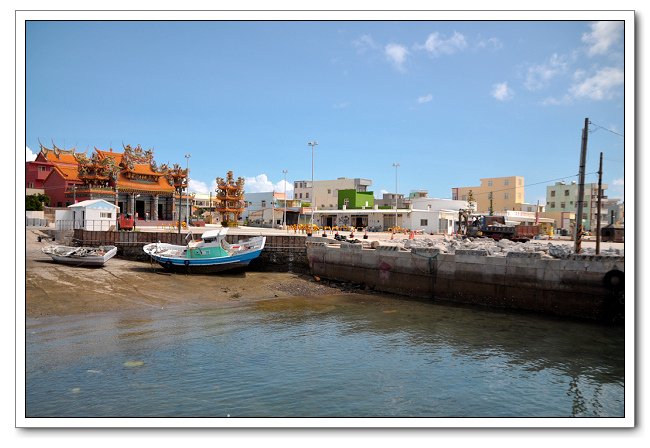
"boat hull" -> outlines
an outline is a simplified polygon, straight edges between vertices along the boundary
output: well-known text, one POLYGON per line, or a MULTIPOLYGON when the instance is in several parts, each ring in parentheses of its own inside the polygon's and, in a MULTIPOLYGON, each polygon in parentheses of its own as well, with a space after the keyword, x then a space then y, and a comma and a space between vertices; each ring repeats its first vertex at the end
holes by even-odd
POLYGON ((51 257, 54 262, 71 266, 88 267, 101 267, 117 253, 117 247, 112 246, 102 255, 84 255, 78 256, 74 254, 70 255, 63 255, 52 252, 45 252, 51 257))
POLYGON ((153 254, 150 254, 151 258, 167 270, 180 272, 203 273, 223 272, 224 271, 244 268, 248 266, 250 262, 261 254, 261 249, 240 254, 229 257, 213 258, 193 259, 174 257, 166 257, 153 254))

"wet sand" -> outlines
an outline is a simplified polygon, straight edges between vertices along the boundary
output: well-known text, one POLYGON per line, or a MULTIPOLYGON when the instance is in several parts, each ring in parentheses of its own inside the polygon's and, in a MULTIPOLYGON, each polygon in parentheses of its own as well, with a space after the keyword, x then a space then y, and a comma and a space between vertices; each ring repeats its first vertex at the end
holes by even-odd
POLYGON ((41 248, 50 243, 37 241, 38 231, 26 230, 25 296, 27 317, 35 317, 92 313, 133 309, 156 308, 186 304, 201 304, 218 303, 222 306, 229 303, 235 304, 250 301, 298 296, 302 297, 341 294, 346 293, 340 289, 314 280, 311 276, 291 273, 263 272, 250 271, 204 275, 167 273, 157 264, 126 260, 115 257, 100 268, 75 267, 56 263, 47 255, 41 252, 41 248))

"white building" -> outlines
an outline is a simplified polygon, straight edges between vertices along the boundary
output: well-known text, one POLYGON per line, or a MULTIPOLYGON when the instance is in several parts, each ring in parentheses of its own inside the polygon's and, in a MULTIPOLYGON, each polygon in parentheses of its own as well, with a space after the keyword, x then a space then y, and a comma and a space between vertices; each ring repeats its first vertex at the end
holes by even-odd
POLYGON ((119 207, 102 199, 97 199, 78 202, 67 207, 67 210, 56 210, 55 214, 56 228, 60 230, 80 229, 93 231, 104 231, 114 229, 119 211, 119 207))
POLYGON ((335 180, 326 180, 314 181, 314 187, 312 193, 312 182, 307 180, 294 181, 294 198, 314 205, 316 210, 336 210, 338 207, 338 191, 354 189, 358 192, 363 192, 368 191, 368 187, 372 185, 372 181, 368 179, 358 178, 353 179, 342 177, 335 180), (312 194, 316 199, 312 202, 312 194))

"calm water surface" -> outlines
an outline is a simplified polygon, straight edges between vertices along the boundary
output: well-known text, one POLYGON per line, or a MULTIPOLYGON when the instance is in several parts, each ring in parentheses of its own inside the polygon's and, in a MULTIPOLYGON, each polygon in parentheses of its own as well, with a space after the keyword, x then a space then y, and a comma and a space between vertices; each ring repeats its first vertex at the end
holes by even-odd
POLYGON ((566 417, 624 417, 624 328, 428 303, 372 295, 279 299, 246 304, 215 305, 210 307, 190 306, 141 311, 27 320, 26 408, 28 417, 300 417, 566 417))

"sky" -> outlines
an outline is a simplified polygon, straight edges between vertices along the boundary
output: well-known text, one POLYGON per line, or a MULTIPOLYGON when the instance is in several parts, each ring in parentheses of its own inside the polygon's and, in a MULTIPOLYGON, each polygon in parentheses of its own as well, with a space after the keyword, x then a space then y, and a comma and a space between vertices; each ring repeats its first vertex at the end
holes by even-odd
POLYGON ((31 21, 26 30, 26 161, 34 158, 42 144, 93 152, 93 148, 122 151, 122 143, 153 149, 156 162, 190 166, 190 191, 205 193, 214 190, 215 179, 230 170, 246 179, 246 192, 284 191, 285 169, 289 195, 294 181, 311 179, 313 162, 315 180, 358 177, 371 179, 376 198, 385 192, 427 190, 430 197, 451 198, 451 188, 479 185, 481 177, 524 176, 526 203, 545 203, 546 187, 558 181, 577 181, 584 118, 591 120, 585 182, 597 182, 599 153, 604 153, 603 178, 609 198, 624 198, 624 61, 623 22, 563 21, 187 21, 31 21), (311 141, 317 141, 312 157, 311 141))

